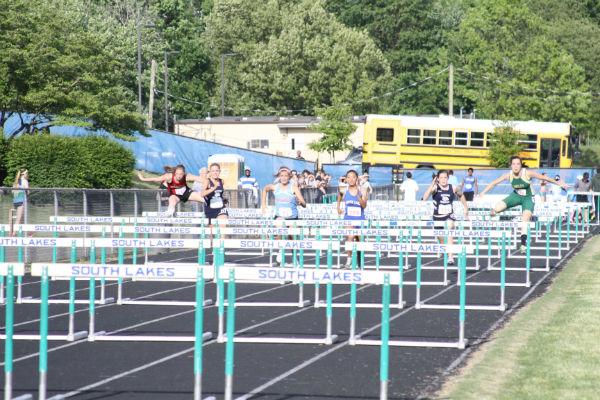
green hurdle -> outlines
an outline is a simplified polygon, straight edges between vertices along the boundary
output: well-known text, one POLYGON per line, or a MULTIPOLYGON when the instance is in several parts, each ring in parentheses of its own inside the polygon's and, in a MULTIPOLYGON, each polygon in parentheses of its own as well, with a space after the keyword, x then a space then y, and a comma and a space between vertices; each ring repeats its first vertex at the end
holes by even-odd
MULTIPOLYGON (((39 400, 46 400, 47 382, 47 371, 48 365, 47 361, 48 343, 48 322, 49 312, 48 308, 49 288, 48 268, 45 265, 42 270, 41 283, 40 323, 39 361, 39 400)), ((93 300, 89 306, 93 308, 93 300)))
POLYGON ((225 360, 225 389, 224 396, 225 400, 232 400, 233 386, 234 356, 234 345, 235 323, 235 296, 236 291, 235 286, 235 270, 231 268, 229 272, 228 291, 227 324, 227 339, 225 353, 226 351, 225 360))
POLYGON ((389 274, 385 274, 383 287, 382 290, 382 306, 381 329, 380 363, 380 400, 387 400, 388 396, 389 370, 389 345, 390 323, 390 279, 389 274))

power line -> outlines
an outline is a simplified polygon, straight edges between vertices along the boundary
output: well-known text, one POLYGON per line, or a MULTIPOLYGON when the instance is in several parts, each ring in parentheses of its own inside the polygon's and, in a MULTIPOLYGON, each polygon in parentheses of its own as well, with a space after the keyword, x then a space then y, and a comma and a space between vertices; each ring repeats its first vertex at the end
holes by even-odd
MULTIPOLYGON (((431 80, 437 76, 446 72, 449 68, 447 67, 431 75, 420 80, 411 82, 404 86, 394 90, 389 91, 380 95, 345 103, 339 104, 342 106, 351 106, 357 104, 361 104, 366 102, 379 100, 418 86, 431 80)), ((247 112, 269 114, 284 113, 288 114, 293 113, 304 112, 306 113, 315 111, 316 107, 297 109, 288 108, 276 109, 264 109, 247 107, 245 108, 224 107, 229 111, 247 112)), ((201 103, 197 101, 174 95, 169 93, 168 96, 178 100, 207 107, 211 110, 217 110, 218 106, 214 104, 201 103)), ((157 89, 154 89, 156 93, 164 94, 164 92, 157 89)))

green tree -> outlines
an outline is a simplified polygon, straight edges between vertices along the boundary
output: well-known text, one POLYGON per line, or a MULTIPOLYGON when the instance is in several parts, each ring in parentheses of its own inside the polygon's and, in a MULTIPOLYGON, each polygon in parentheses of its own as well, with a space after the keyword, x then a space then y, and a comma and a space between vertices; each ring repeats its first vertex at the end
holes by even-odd
POLYGON ((34 114, 31 120, 24 119, 16 132, 7 133, 12 137, 21 132, 29 133, 48 125, 69 123, 97 129, 102 128, 116 135, 125 136, 144 130, 143 119, 136 111, 134 95, 123 82, 123 76, 130 66, 112 53, 113 43, 111 36, 93 29, 94 25, 86 13, 85 3, 75 0, 10 0, 0 0, 0 117, 5 119, 13 112, 34 114))
POLYGON ((11 186, 16 170, 25 166, 30 172, 31 186, 36 187, 112 188, 122 188, 131 186, 132 171, 134 166, 135 160, 132 153, 119 144, 107 138, 94 136, 79 138, 54 135, 44 133, 32 135, 23 135, 11 140, 6 155, 6 165, 8 173, 4 180, 5 185, 11 186))
POLYGON ((523 0, 483 0, 472 7, 461 23, 458 31, 452 35, 447 54, 448 58, 457 68, 455 87, 459 95, 471 102, 478 111, 477 115, 482 117, 512 120, 521 119, 527 120, 532 119, 552 121, 570 121, 576 124, 585 121, 589 114, 590 98, 581 94, 589 90, 583 69, 574 61, 573 57, 556 42, 547 36, 546 23, 530 11, 523 0))
POLYGON ((498 168, 505 168, 508 166, 511 157, 519 154, 524 148, 522 144, 519 144, 519 140, 523 139, 522 133, 515 130, 512 126, 507 123, 494 129, 490 147, 489 158, 491 166, 498 168))
POLYGON ((331 107, 319 109, 318 114, 321 119, 319 123, 310 126, 311 131, 322 132, 323 136, 317 140, 309 144, 309 148, 318 152, 326 152, 330 154, 335 161, 335 151, 341 151, 348 150, 352 148, 350 137, 357 128, 350 122, 351 112, 349 106, 331 106, 331 107))
POLYGON ((219 62, 220 54, 235 52, 239 56, 228 59, 226 67, 227 90, 226 103, 236 114, 279 114, 284 113, 313 114, 317 108, 328 105, 348 103, 353 113, 379 110, 379 97, 386 92, 390 78, 389 66, 382 53, 366 33, 347 28, 324 10, 322 0, 315 1, 305 0, 299 2, 270 0, 265 4, 248 0, 221 0, 216 3, 207 25, 206 40, 213 45, 215 62, 219 62))

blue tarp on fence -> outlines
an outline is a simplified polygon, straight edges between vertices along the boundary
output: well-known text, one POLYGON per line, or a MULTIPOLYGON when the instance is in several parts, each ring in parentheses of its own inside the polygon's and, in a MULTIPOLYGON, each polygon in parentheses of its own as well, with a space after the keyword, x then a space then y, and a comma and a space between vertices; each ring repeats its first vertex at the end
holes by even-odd
MULTIPOLYGON (((133 152, 136 159, 136 168, 156 173, 162 173, 164 165, 172 165, 183 164, 190 173, 197 175, 199 168, 207 166, 208 157, 214 154, 236 154, 244 157, 244 165, 252 168, 252 174, 258 181, 261 187, 273 182, 275 174, 279 167, 284 166, 301 171, 306 169, 312 172, 315 168, 315 163, 307 161, 273 155, 181 136, 157 130, 149 130, 150 137, 136 135, 136 141, 130 142, 117 139, 103 131, 91 131, 80 127, 68 126, 50 127, 50 133, 68 136, 83 136, 94 134, 108 137, 118 142, 133 152)), ((13 115, 4 126, 5 135, 8 135, 19 127, 20 122, 17 115, 13 115)))

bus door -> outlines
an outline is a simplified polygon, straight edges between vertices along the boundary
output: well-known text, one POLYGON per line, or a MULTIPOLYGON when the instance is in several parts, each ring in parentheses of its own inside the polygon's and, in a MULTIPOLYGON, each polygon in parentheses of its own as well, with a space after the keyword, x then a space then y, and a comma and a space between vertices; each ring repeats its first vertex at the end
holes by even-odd
POLYGON ((546 139, 542 138, 541 140, 539 166, 541 168, 556 168, 560 167, 561 141, 560 139, 546 139))

